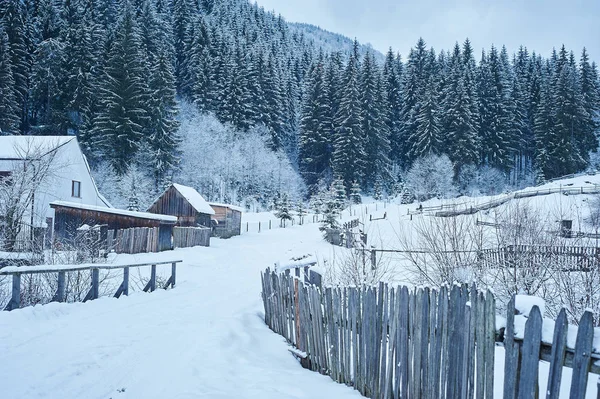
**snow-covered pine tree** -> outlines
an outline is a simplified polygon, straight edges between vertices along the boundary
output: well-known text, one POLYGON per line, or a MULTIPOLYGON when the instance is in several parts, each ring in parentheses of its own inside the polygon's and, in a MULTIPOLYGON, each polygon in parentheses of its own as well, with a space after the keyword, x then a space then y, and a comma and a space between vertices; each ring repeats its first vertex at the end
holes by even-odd
POLYGON ((444 124, 447 134, 446 146, 448 155, 455 168, 456 175, 463 165, 477 162, 479 146, 478 138, 479 122, 479 116, 475 83, 469 70, 468 63, 464 62, 460 49, 457 43, 450 62, 450 81, 446 88, 444 110, 445 120, 444 124))
POLYGON ((97 89, 92 70, 98 62, 94 49, 99 43, 93 43, 93 33, 97 25, 91 16, 93 10, 86 12, 81 0, 71 0, 65 3, 63 13, 64 27, 60 38, 64 43, 63 74, 61 81, 62 86, 63 110, 66 120, 66 132, 76 134, 86 153, 91 152, 88 134, 92 115, 92 96, 97 89))
POLYGON ((402 123, 399 137, 395 140, 399 147, 393 150, 399 152, 395 157, 401 167, 405 168, 409 166, 412 160, 408 155, 410 146, 409 137, 415 137, 418 124, 416 120, 427 80, 427 71, 428 53, 425 42, 421 37, 414 48, 410 50, 406 67, 402 79, 402 100, 401 119, 402 123))
POLYGON ((401 126, 402 94, 401 77, 397 68, 399 56, 396 58, 391 48, 386 55, 383 67, 383 82, 385 93, 385 102, 386 110, 385 123, 387 124, 390 137, 390 158, 392 162, 399 163, 400 148, 402 147, 401 138, 401 126))
POLYGON ((413 132, 414 136, 409 137, 410 146, 409 149, 409 159, 416 159, 430 153, 439 154, 443 153, 444 149, 442 135, 442 121, 439 100, 439 86, 435 75, 431 75, 427 84, 415 119, 417 127, 415 131, 413 132))
POLYGON ((296 202, 296 206, 295 208, 297 216, 298 214, 299 222, 298 220, 299 225, 303 225, 304 223, 304 219, 307 213, 307 210, 304 202, 300 199, 296 202))
POLYGON ((580 146, 579 151, 595 151, 598 146, 597 132, 600 127, 600 122, 598 118, 600 107, 600 84, 595 64, 590 64, 587 50, 583 48, 579 64, 579 87, 581 95, 581 99, 582 113, 578 122, 581 133, 580 146))
POLYGON ((534 132, 536 148, 534 161, 534 165, 536 172, 536 182, 542 182, 549 178, 559 176, 560 172, 554 168, 552 158, 555 152, 555 147, 559 145, 555 130, 556 125, 554 121, 555 113, 552 92, 550 75, 553 71, 548 60, 543 69, 543 76, 538 107, 534 116, 534 132))
POLYGON ((300 159, 300 169, 305 181, 309 187, 310 193, 315 194, 318 188, 317 184, 330 167, 330 149, 331 137, 326 137, 332 123, 325 74, 324 58, 321 53, 316 64, 310 74, 305 91, 305 95, 300 123, 299 153, 300 159))
POLYGON ((363 186, 366 190, 372 189, 376 181, 390 180, 390 162, 389 158, 390 150, 389 131, 388 126, 385 122, 387 109, 383 90, 382 77, 372 52, 368 51, 364 58, 360 75, 360 90, 363 116, 362 125, 364 140, 365 164, 363 186))
POLYGON ((343 211, 347 204, 347 192, 346 188, 345 183, 342 177, 338 176, 338 177, 334 179, 331 185, 330 190, 330 197, 332 198, 336 205, 337 212, 339 213, 343 211))
POLYGON ((28 132, 28 117, 29 113, 28 108, 29 86, 31 62, 31 55, 28 49, 32 42, 31 33, 31 27, 25 25, 28 20, 25 7, 21 1, 7 1, 0 1, 0 19, 5 33, 8 39, 8 50, 10 58, 10 64, 14 82, 14 92, 19 109, 20 127, 21 134, 28 132))
POLYGON ((105 80, 101 89, 101 98, 97 99, 103 104, 94 122, 93 133, 94 141, 104 155, 108 158, 118 174, 124 173, 138 150, 144 136, 145 127, 148 121, 148 89, 146 85, 143 66, 139 61, 143 56, 140 52, 141 46, 133 11, 128 2, 124 2, 121 11, 122 15, 117 24, 116 35, 105 70, 105 80))
POLYGON ((276 214, 276 217, 280 219, 280 223, 281 227, 286 227, 286 221, 292 220, 291 210, 291 206, 289 198, 287 193, 283 193, 279 202, 276 214))
POLYGON ((353 204, 359 204, 362 202, 360 185, 358 181, 354 181, 352 184, 350 192, 350 202, 353 204))
POLYGON ((9 48, 8 37, 0 24, 0 93, 3 93, 0 97, 0 134, 5 135, 13 135, 19 133, 20 118, 19 117, 19 105, 17 101, 17 96, 14 90, 15 83, 12 72, 11 59, 9 52, 9 48))
POLYGON ((147 141, 148 142, 150 169, 153 173, 155 186, 158 191, 168 173, 176 168, 178 163, 178 147, 180 140, 177 134, 179 123, 176 119, 178 109, 175 97, 176 93, 175 81, 168 51, 164 47, 159 49, 155 59, 155 64, 152 69, 149 84, 150 95, 149 100, 148 115, 149 119, 147 141))
POLYGON ((354 48, 344 72, 342 95, 340 106, 335 117, 336 135, 334 143, 334 151, 332 155, 332 168, 334 173, 343 180, 345 186, 348 191, 354 180, 362 181, 366 160, 366 156, 364 148, 363 113, 361 102, 359 79, 360 63, 358 49, 358 44, 355 40, 354 48))

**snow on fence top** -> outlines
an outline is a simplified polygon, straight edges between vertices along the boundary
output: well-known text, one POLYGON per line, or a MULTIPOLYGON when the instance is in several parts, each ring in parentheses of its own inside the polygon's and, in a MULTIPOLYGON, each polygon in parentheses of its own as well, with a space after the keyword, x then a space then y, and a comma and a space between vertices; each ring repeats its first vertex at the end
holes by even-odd
POLYGON ((127 267, 137 267, 155 265, 171 264, 176 263, 181 263, 183 260, 169 260, 167 261, 130 263, 132 262, 102 263, 74 264, 54 265, 38 265, 21 267, 23 266, 8 266, 0 269, 0 275, 9 275, 17 273, 30 274, 57 272, 65 272, 95 269, 121 269, 127 267))
POLYGON ((197 212, 205 214, 214 215, 215 212, 209 204, 194 188, 174 183, 172 184, 178 192, 182 195, 197 212))
POLYGON ((50 203, 50 207, 57 206, 66 207, 76 209, 86 210, 125 216, 155 220, 172 223, 177 223, 177 217, 175 216, 156 214, 146 212, 130 211, 113 208, 76 203, 64 201, 54 201, 50 203))

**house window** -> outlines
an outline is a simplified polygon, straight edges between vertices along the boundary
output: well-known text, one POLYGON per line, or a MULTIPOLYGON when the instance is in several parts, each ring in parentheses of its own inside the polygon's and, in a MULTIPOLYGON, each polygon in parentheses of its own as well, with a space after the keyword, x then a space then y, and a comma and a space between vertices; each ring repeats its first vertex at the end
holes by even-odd
POLYGON ((80 192, 81 186, 81 182, 77 181, 72 181, 72 197, 81 198, 81 190, 80 192))

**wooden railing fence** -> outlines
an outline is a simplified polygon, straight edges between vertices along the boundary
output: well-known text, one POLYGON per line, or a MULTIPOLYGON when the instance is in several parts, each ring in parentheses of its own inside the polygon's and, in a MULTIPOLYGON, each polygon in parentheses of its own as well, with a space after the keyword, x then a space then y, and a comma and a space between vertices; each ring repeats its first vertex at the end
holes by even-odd
POLYGON ((211 229, 203 227, 173 227, 173 248, 184 248, 196 246, 203 246, 207 247, 210 245, 211 229))
POLYGON ((64 265, 60 266, 53 265, 27 266, 18 267, 12 266, 0 269, 0 276, 12 276, 11 292, 11 299, 4 310, 12 310, 20 308, 21 304, 21 276, 25 275, 57 273, 57 290, 52 300, 56 302, 65 302, 66 298, 65 285, 66 277, 66 273, 70 272, 85 271, 91 271, 91 280, 90 289, 82 302, 99 298, 99 274, 100 270, 110 270, 123 269, 123 280, 113 297, 119 298, 122 295, 129 295, 129 276, 130 268, 137 268, 147 266, 151 266, 151 272, 150 277, 143 291, 148 292, 153 292, 157 289, 156 270, 157 265, 171 264, 171 275, 162 288, 166 289, 170 287, 174 287, 176 283, 176 269, 177 263, 182 263, 181 259, 172 261, 118 265, 102 264, 64 265))
POLYGON ((142 253, 159 252, 159 227, 137 227, 135 228, 112 230, 108 230, 107 239, 107 247, 109 250, 113 250, 117 253, 124 253, 133 254, 142 253))
POLYGON ((294 351, 305 367, 331 376, 335 381, 351 385, 365 396, 375 398, 419 397, 426 398, 492 398, 494 382, 495 301, 491 292, 484 293, 465 285, 433 291, 427 288, 411 289, 405 287, 391 288, 382 283, 377 287, 328 287, 322 290, 317 286, 304 283, 288 272, 276 273, 268 270, 262 274, 263 297, 266 324, 275 332, 282 335, 296 347, 294 351))

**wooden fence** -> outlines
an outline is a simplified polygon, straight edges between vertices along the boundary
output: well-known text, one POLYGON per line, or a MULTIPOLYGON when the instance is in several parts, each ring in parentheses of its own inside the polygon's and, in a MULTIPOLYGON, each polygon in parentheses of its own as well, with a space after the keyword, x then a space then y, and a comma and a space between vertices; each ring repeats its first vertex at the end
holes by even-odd
POLYGON ((560 267, 565 271, 588 270, 592 267, 598 267, 600 264, 600 248, 596 247, 574 246, 566 246, 560 245, 552 246, 530 245, 510 245, 497 248, 478 251, 478 258, 482 265, 489 268, 502 267, 538 267, 545 264, 553 263, 560 267))
POLYGON ((532 399, 540 397, 538 376, 540 359, 550 363, 547 390, 540 394, 549 399, 559 398, 563 367, 571 367, 570 398, 577 399, 587 397, 588 373, 600 373, 600 355, 592 352, 594 332, 592 314, 586 311, 579 323, 575 348, 567 348, 567 317, 564 308, 555 323, 552 344, 542 342, 542 317, 538 307, 534 306, 525 324, 524 339, 515 338, 515 298, 510 301, 507 311, 507 325, 503 335, 495 330, 495 299, 490 291, 484 293, 472 287, 454 285, 450 290, 443 286, 439 291, 426 288, 410 289, 406 287, 390 288, 381 282, 379 287, 347 288, 333 287, 321 288, 294 277, 289 272, 275 273, 268 270, 262 274, 263 300, 266 324, 296 347, 292 352, 300 358, 303 366, 330 376, 336 381, 352 386, 365 396, 373 398, 492 398, 494 393, 494 361, 496 340, 505 344, 504 380, 495 381, 502 386, 504 399, 532 399))
MULTIPOLYGON (((515 303, 514 297, 508 305, 507 316, 507 324, 504 341, 505 351, 505 361, 503 395, 504 399, 538 398, 540 394, 539 389, 539 364, 541 359, 549 362, 548 382, 545 397, 549 399, 558 399, 560 393, 564 366, 572 367, 572 374, 569 395, 571 399, 586 398, 589 371, 596 373, 600 372, 600 366, 596 364, 592 365, 592 356, 596 362, 600 357, 596 354, 592 354, 594 334, 593 321, 593 315, 590 311, 586 311, 579 322, 575 348, 571 350, 567 349, 567 337, 568 327, 566 309, 562 309, 555 323, 552 345, 543 345, 542 340, 542 316, 538 307, 533 307, 526 322, 523 341, 515 340, 514 327, 515 303)), ((600 399, 600 388, 597 393, 600 399)))
POLYGON ((122 295, 129 295, 129 274, 130 268, 137 268, 147 266, 151 267, 150 277, 143 291, 155 291, 157 287, 156 274, 156 269, 157 265, 171 264, 171 275, 162 288, 166 289, 170 287, 174 287, 176 283, 176 264, 183 262, 179 260, 172 261, 118 265, 104 264, 58 265, 45 265, 25 267, 21 267, 13 266, 4 268, 0 271, 0 275, 12 276, 11 295, 11 299, 4 310, 12 310, 20 308, 21 304, 21 275, 57 273, 57 290, 53 297, 52 301, 63 302, 66 300, 65 284, 66 280, 66 273, 70 272, 87 271, 91 271, 91 281, 90 288, 83 301, 93 300, 99 298, 99 270, 123 269, 123 280, 113 297, 119 298, 122 295))
POLYGON ((412 290, 406 287, 390 288, 382 283, 377 287, 347 288, 329 287, 322 290, 316 286, 302 283, 288 272, 279 274, 268 270, 262 274, 262 295, 265 311, 265 321, 272 330, 282 335, 295 346, 294 353, 301 358, 304 366, 331 376, 335 381, 351 385, 365 396, 375 398, 421 397, 426 398, 492 398, 494 388, 495 302, 493 294, 480 292, 475 287, 455 286, 450 289, 443 287, 440 291, 423 288, 412 290))
POLYGON ((208 247, 210 244, 211 229, 203 227, 173 227, 173 248, 184 248, 196 246, 203 246, 208 247))
POLYGON ((112 230, 108 230, 107 239, 107 247, 109 250, 113 250, 117 253, 124 253, 133 254, 142 253, 159 252, 159 227, 137 227, 135 228, 112 230))

